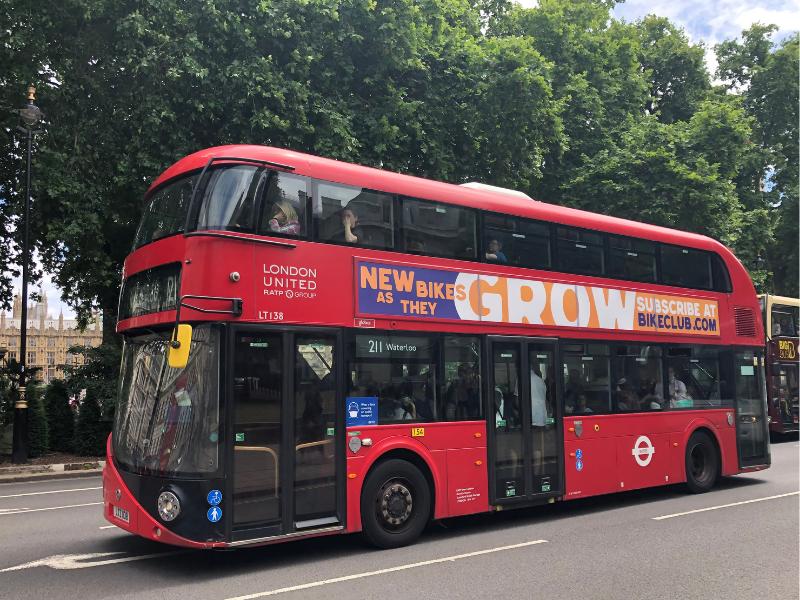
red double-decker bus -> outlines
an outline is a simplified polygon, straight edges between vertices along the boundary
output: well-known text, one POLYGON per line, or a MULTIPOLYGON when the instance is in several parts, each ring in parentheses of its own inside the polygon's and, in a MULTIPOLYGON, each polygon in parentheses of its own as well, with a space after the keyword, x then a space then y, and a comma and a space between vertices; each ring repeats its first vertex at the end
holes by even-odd
POLYGON ((692 492, 706 492, 719 477, 766 468, 770 462, 762 370, 764 338, 757 296, 744 268, 726 247, 706 237, 542 203, 515 192, 473 184, 451 185, 269 147, 225 146, 198 152, 172 165, 150 188, 133 250, 125 264, 117 330, 125 337, 119 400, 104 473, 105 517, 112 523, 147 538, 182 546, 210 548, 263 544, 302 537, 361 531, 378 547, 402 546, 415 540, 429 520, 540 504, 681 482, 692 492))

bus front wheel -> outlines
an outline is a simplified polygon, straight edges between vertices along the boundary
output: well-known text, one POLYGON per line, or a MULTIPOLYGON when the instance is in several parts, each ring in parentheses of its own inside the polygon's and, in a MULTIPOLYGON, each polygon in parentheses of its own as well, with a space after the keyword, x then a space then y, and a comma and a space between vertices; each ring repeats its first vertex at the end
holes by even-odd
POLYGON ((413 543, 420 535, 427 523, 431 512, 431 495, 427 480, 420 470, 408 461, 397 459, 391 459, 377 465, 368 475, 363 487, 361 497, 361 510, 363 533, 370 544, 382 548, 395 548, 413 543))
POLYGON ((685 464, 686 474, 686 484, 689 491, 693 493, 705 493, 712 489, 719 476, 720 470, 720 460, 715 443, 708 434, 702 431, 696 431, 691 436, 686 448, 685 464))

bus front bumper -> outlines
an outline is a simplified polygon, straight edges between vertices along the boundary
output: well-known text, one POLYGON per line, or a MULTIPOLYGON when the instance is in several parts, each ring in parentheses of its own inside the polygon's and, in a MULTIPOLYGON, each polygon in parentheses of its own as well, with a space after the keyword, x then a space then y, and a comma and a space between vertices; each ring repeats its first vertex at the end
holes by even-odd
POLYGON ((125 484, 121 475, 114 464, 110 435, 107 442, 107 458, 103 473, 103 487, 104 517, 110 523, 122 529, 145 538, 171 545, 199 549, 224 548, 229 546, 226 542, 203 542, 191 540, 176 534, 171 531, 145 511, 135 498, 125 484))

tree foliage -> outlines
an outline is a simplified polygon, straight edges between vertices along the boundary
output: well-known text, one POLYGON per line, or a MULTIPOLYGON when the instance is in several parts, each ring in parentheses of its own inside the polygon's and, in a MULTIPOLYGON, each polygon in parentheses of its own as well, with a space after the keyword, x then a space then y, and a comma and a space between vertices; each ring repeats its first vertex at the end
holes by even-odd
POLYGON ((74 433, 74 415, 70 407, 67 387, 63 380, 55 379, 47 387, 44 397, 44 402, 47 418, 50 449, 61 452, 71 452, 74 433))
POLYGON ((0 154, 1 302, 9 303, 11 274, 18 259, 19 217, 22 209, 23 153, 10 109, 21 104, 26 83, 35 82, 46 117, 35 145, 33 242, 69 302, 85 320, 93 308, 103 308, 106 343, 111 343, 123 258, 130 248, 147 184, 176 159, 200 148, 227 143, 270 144, 457 183, 473 179, 520 189, 543 200, 706 233, 732 245, 761 288, 783 294, 797 294, 797 35, 775 46, 772 26, 757 25, 716 47, 724 87, 713 87, 703 62, 704 49, 666 19, 651 16, 630 24, 611 18, 614 0, 542 0, 532 9, 504 0, 199 0, 191 3, 180 0, 69 0, 47 3, 7 0, 0 9, 0 102, 11 151, 0 154))
POLYGON ((102 456, 105 452, 106 441, 110 430, 107 422, 101 418, 101 408, 93 390, 87 390, 86 396, 81 403, 75 427, 73 446, 76 453, 82 456, 102 456))
POLYGON ((28 383, 26 387, 26 397, 28 405, 27 420, 28 450, 28 456, 32 458, 42 456, 49 448, 49 438, 48 421, 43 398, 43 390, 41 385, 32 383, 28 383))
POLYGON ((97 347, 76 346, 69 349, 70 354, 83 356, 83 364, 77 365, 65 366, 65 384, 69 394, 77 397, 84 393, 91 394, 100 407, 104 420, 109 422, 113 420, 117 390, 117 378, 121 357, 121 351, 119 346, 115 344, 103 344, 97 347))

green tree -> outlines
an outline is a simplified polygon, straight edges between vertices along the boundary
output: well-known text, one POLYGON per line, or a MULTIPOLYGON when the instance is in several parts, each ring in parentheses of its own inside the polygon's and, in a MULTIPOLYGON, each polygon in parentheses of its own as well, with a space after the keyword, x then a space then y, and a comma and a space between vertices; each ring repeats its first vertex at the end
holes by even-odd
POLYGON ((50 449, 62 452, 71 452, 74 433, 74 415, 70 407, 67 387, 63 380, 55 379, 49 384, 45 392, 44 401, 47 417, 50 449))
POLYGON ((742 33, 742 40, 728 40, 715 47, 719 63, 718 77, 726 82, 726 89, 742 98, 746 110, 755 120, 753 139, 761 151, 761 160, 755 162, 755 167, 745 172, 748 176, 740 188, 742 198, 755 198, 757 218, 763 229, 755 229, 754 237, 764 231, 764 249, 757 255, 766 262, 762 271, 772 279, 764 281, 764 290, 791 296, 798 296, 798 261, 798 173, 800 166, 798 155, 798 116, 800 67, 798 54, 800 35, 794 34, 788 37, 777 48, 771 38, 777 26, 756 24, 742 33), (769 215, 766 220, 760 213, 764 211, 769 215))
POLYGON ((121 356, 121 348, 115 344, 102 344, 96 347, 82 346, 71 347, 68 352, 73 355, 80 355, 84 358, 81 365, 65 365, 65 384, 69 395, 79 396, 83 391, 90 392, 95 400, 100 405, 103 420, 110 423, 113 419, 118 389, 118 375, 121 356))
POLYGON ((584 168, 574 174, 565 187, 569 190, 564 199, 571 205, 618 216, 685 230, 692 230, 731 243, 736 240, 741 211, 733 184, 720 175, 718 164, 693 147, 694 140, 686 123, 669 125, 661 123, 653 116, 645 119, 632 121, 629 128, 622 134, 618 143, 586 160, 584 168))
MULTIPOLYGON (((147 183, 177 158, 203 147, 236 142, 272 144, 453 181, 475 178, 496 182, 528 184, 540 176, 543 155, 558 154, 561 146, 560 105, 550 96, 549 67, 525 38, 487 41, 482 37, 480 12, 467 3, 450 0, 398 0, 377 5, 370 0, 320 0, 312 2, 242 0, 236 7, 210 0, 188 3, 176 0, 142 3, 99 0, 70 0, 38 6, 32 15, 46 40, 30 63, 39 67, 40 103, 48 116, 44 133, 38 138, 34 237, 44 262, 82 319, 95 307, 103 308, 105 342, 111 343, 122 261, 130 247, 147 183)), ((22 41, 8 52, 21 54, 29 47, 22 41)), ((24 14, 22 0, 10 0, 17 13, 24 14)))
POLYGON ((658 114, 659 120, 666 123, 690 120, 698 105, 710 92, 709 78, 704 61, 704 49, 702 45, 691 45, 685 33, 664 18, 650 15, 638 22, 640 63, 646 71, 650 86, 650 99, 647 104, 646 109, 649 114, 658 114))
POLYGON ((48 421, 43 399, 43 393, 42 386, 37 383, 29 382, 26 387, 26 397, 28 406, 27 423, 28 445, 28 457, 33 458, 41 456, 46 453, 49 448, 48 421))
POLYGON ((75 429, 73 444, 76 453, 82 456, 102 456, 105 452, 107 439, 110 429, 107 422, 102 419, 101 408, 92 390, 87 390, 85 398, 81 401, 75 429))

